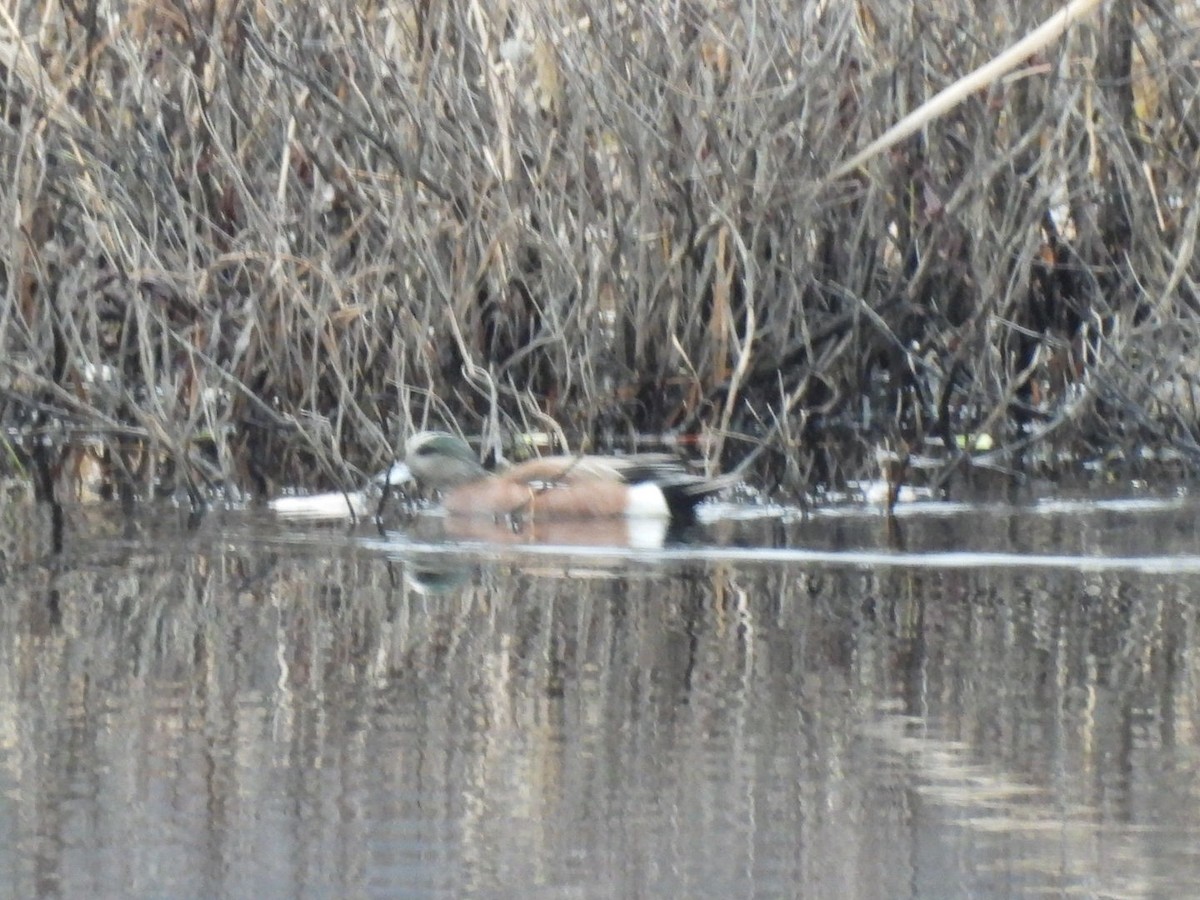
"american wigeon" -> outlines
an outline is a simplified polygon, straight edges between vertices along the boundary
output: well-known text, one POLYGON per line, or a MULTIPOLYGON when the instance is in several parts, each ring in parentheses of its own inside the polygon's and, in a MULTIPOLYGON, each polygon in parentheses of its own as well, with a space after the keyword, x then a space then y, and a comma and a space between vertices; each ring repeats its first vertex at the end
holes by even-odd
POLYGON ((455 516, 470 516, 574 519, 628 517, 646 517, 687 521, 693 520, 697 504, 734 483, 731 477, 708 479, 687 471, 676 458, 663 454, 620 456, 548 456, 516 464, 494 473, 485 468, 465 441, 445 432, 420 432, 407 441, 405 458, 377 477, 379 483, 396 484, 412 481, 441 493, 444 510, 455 516))

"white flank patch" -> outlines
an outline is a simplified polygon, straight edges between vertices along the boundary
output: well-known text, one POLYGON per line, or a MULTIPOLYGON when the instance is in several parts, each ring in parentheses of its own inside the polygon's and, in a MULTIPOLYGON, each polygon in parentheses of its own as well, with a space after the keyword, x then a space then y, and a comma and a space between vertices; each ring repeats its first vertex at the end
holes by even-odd
POLYGON ((628 546, 633 549, 646 550, 658 550, 663 547, 668 529, 668 520, 664 517, 643 517, 629 517, 627 525, 628 546))
POLYGON ((670 511, 664 493, 657 485, 649 482, 632 485, 629 489, 625 513, 627 517, 662 518, 670 518, 670 511))

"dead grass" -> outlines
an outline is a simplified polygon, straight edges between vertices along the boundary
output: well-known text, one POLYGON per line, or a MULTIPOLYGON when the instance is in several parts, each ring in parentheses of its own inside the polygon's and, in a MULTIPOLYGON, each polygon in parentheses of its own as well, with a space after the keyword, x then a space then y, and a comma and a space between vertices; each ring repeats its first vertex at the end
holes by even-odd
MULTIPOLYGON (((274 489, 279 483, 348 484, 385 461, 411 429, 453 423, 493 444, 512 432, 559 429, 574 445, 610 445, 642 432, 707 430, 726 465, 762 446, 763 475, 793 490, 874 467, 874 446, 919 449, 985 430, 1008 455, 1169 445, 1197 459, 1195 406, 1200 142, 1200 21, 1179 3, 1117 3, 1048 52, 849 179, 826 181, 837 164, 920 103, 1036 26, 1057 4, 898 3, 720 2, 609 4, 555 0, 289 3, 282 2, 24 4, 0 23, 4 242, 0 248, 0 414, 13 460, 39 455, 57 472, 86 444, 130 490, 274 489)), ((947 450, 942 475, 964 460, 947 450)))

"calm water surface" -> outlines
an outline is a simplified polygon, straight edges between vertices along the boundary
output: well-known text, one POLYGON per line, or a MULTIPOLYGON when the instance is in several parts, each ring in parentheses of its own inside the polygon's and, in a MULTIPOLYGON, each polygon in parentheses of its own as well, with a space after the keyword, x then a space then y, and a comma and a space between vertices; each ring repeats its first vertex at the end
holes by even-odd
POLYGON ((190 530, 177 512, 148 512, 131 522, 109 507, 68 510, 58 553, 49 509, 0 510, 0 796, 0 897, 194 897, 1180 897, 1200 894, 1200 534, 1194 501, 925 506, 892 525, 862 509, 825 513, 798 522, 730 515, 656 549, 580 549, 576 535, 551 536, 551 546, 483 546, 484 535, 439 537, 436 523, 400 528, 289 526, 257 513, 212 515, 190 530))

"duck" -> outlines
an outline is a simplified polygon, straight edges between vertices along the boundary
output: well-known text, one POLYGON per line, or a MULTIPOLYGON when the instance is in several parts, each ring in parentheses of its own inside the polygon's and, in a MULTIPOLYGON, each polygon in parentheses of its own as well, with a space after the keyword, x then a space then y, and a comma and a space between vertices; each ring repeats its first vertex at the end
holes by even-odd
POLYGON ((732 476, 705 478, 686 469, 678 459, 668 454, 644 454, 624 456, 566 455, 546 456, 511 465, 494 472, 485 468, 465 440, 442 431, 421 431, 407 440, 404 458, 376 477, 377 483, 390 486, 412 482, 441 494, 441 506, 450 516, 529 520, 549 519, 570 520, 633 518, 659 519, 683 524, 694 522, 698 505, 734 483, 732 476))

